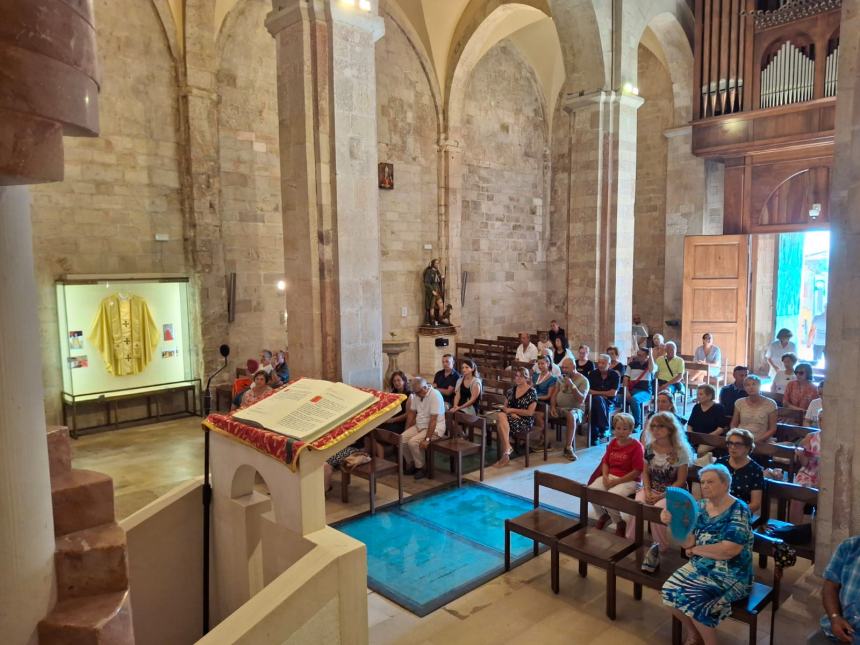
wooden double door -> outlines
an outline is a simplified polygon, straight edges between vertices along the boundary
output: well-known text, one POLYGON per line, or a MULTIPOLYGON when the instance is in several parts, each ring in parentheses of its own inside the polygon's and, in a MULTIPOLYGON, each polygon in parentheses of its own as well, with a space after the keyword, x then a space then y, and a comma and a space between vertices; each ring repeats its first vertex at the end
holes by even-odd
POLYGON ((723 358, 730 366, 747 363, 750 310, 750 235, 719 235, 715 236, 689 236, 685 239, 681 345, 681 354, 692 354, 701 343, 701 337, 706 331, 712 334, 714 344, 721 349, 723 358))

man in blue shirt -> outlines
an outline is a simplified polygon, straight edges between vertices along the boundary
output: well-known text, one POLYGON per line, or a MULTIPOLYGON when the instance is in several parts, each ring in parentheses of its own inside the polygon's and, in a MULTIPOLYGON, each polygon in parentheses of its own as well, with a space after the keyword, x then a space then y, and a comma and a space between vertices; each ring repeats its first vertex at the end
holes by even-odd
POLYGON ((610 356, 606 354, 600 354, 597 363, 597 368, 592 371, 588 377, 591 395, 592 394, 589 421, 592 445, 597 444, 599 440, 608 436, 610 431, 609 420, 615 398, 620 386, 620 375, 614 370, 609 369, 610 356))
POLYGON ((831 640, 848 643, 855 642, 860 628, 860 535, 845 539, 838 547, 824 572, 823 603, 826 614, 821 620, 821 628, 831 640))
POLYGON ((743 386, 744 380, 747 376, 749 372, 746 366, 739 365, 734 368, 733 373, 734 382, 722 387, 719 394, 719 401, 725 410, 730 420, 734 411, 735 404, 739 399, 747 397, 748 395, 743 386))

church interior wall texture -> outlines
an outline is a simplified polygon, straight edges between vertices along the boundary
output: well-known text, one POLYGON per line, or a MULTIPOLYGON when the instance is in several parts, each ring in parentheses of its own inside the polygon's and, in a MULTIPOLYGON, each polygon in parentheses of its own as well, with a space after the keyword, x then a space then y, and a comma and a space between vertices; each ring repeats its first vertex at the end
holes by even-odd
POLYGON ((638 85, 641 97, 645 99, 637 114, 637 145, 635 212, 634 235, 633 312, 639 313, 649 328, 661 328, 663 324, 665 254, 663 250, 666 233, 666 203, 667 141, 664 133, 672 124, 673 109, 672 84, 667 71, 650 50, 640 44, 638 51, 638 85))
POLYGON ((469 341, 474 337, 493 338, 497 335, 513 335, 520 329, 533 330, 549 326, 545 304, 546 274, 546 228, 544 210, 546 202, 545 161, 547 146, 546 120, 532 72, 509 43, 502 41, 482 58, 472 72, 465 98, 463 182, 462 188, 462 267, 469 275, 461 336, 469 341))
MULTIPOLYGON (((383 312, 383 340, 393 338, 412 341, 413 345, 398 358, 398 366, 408 373, 418 373, 416 329, 424 321, 421 273, 433 257, 438 257, 439 240, 437 148, 437 112, 426 74, 412 45, 398 25, 389 17, 385 15, 385 36, 376 44, 377 96, 378 125, 377 129, 379 162, 394 164, 394 190, 379 190, 379 205, 383 312)), ((452 302, 460 303, 457 295, 452 302)))
POLYGON ((48 422, 59 421, 61 380, 54 281, 63 274, 182 273, 186 271, 180 191, 177 84, 174 64, 152 3, 135 0, 95 0, 95 12, 102 82, 99 100, 101 137, 90 139, 69 138, 65 142, 65 182, 32 186, 32 219, 37 281, 39 291, 43 378, 48 422), (168 234, 168 241, 155 241, 155 233, 168 234))

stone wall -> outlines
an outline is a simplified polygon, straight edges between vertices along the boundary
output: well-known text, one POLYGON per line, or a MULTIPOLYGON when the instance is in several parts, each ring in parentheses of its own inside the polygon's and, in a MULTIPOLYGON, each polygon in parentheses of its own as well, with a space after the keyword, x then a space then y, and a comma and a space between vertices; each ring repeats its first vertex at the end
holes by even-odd
POLYGON ((470 341, 474 338, 513 334, 520 329, 534 330, 548 326, 546 306, 546 243, 548 231, 544 211, 548 198, 545 178, 548 172, 546 120, 533 72, 521 59, 512 45, 503 40, 488 52, 475 67, 469 81, 465 101, 462 201, 462 270, 469 273, 460 338, 470 341))
MULTIPOLYGON (((379 161, 394 164, 395 189, 379 191, 379 205, 383 310, 383 340, 394 338, 412 341, 413 346, 398 357, 398 366, 408 373, 418 373, 416 328, 423 323, 422 271, 439 251, 437 132, 436 108, 427 77, 416 53, 406 35, 390 17, 385 16, 385 35, 376 45, 377 129, 379 161), (433 247, 429 250, 424 248, 427 243, 433 247)), ((458 294, 452 302, 459 305, 458 294)))
POLYGON ((96 0, 94 7, 102 82, 99 100, 101 136, 93 139, 67 139, 65 143, 65 182, 32 187, 33 240, 40 301, 43 376, 48 423, 60 420, 59 392, 62 386, 54 282, 61 274, 182 273, 186 268, 183 246, 183 223, 180 200, 177 89, 174 64, 153 4, 136 0, 96 0), (155 241, 155 233, 168 234, 169 241, 155 241))
POLYGON ((645 103, 638 109, 637 136, 634 264, 633 283, 633 312, 638 313, 649 327, 655 329, 664 326, 664 269, 665 265, 667 142, 663 134, 672 123, 673 113, 672 84, 667 70, 649 49, 640 45, 638 51, 638 86, 645 103))
POLYGON ((246 0, 224 26, 219 38, 220 63, 216 79, 220 101, 218 111, 218 130, 220 158, 222 236, 226 271, 237 273, 236 317, 229 330, 229 342, 238 363, 258 355, 261 348, 285 348, 284 295, 277 290, 276 283, 284 277, 283 225, 282 221, 275 58, 275 42, 264 26, 265 15, 272 9, 269 0, 246 0))

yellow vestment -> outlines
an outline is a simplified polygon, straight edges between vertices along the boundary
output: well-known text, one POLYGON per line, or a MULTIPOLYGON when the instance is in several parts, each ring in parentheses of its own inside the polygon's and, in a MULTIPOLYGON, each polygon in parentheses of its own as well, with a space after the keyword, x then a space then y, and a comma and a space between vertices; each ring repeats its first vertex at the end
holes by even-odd
POLYGON ((151 362, 159 341, 158 330, 145 300, 137 296, 124 297, 119 294, 114 294, 102 300, 88 339, 98 348, 109 373, 118 376, 138 374, 151 362))

